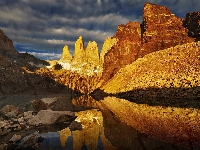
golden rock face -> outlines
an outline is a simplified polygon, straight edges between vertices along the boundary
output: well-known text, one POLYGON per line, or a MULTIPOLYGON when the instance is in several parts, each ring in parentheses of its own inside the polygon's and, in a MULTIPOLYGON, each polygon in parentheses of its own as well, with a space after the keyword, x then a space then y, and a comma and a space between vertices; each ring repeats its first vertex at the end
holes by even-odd
POLYGON ((99 65, 99 57, 98 46, 96 42, 94 40, 93 42, 89 41, 85 51, 85 58, 87 63, 91 63, 92 65, 97 66, 99 65))
POLYGON ((103 80, 102 86, 106 84, 113 76, 120 69, 131 63, 139 58, 141 58, 148 54, 156 51, 161 50, 183 44, 193 42, 195 39, 188 37, 188 31, 183 25, 183 20, 175 15, 166 7, 153 4, 146 2, 144 6, 143 13, 143 21, 141 25, 139 22, 130 22, 124 25, 119 25, 115 35, 113 37, 117 38, 118 42, 105 54, 102 77, 104 81, 103 80))
POLYGON ((117 38, 113 38, 109 37, 104 41, 102 48, 100 56, 100 63, 103 64, 104 60, 104 56, 111 48, 113 46, 117 43, 118 39, 117 38))
POLYGON ((60 60, 60 61, 65 62, 69 62, 70 63, 72 59, 72 55, 70 53, 69 49, 67 45, 65 45, 63 49, 62 56, 60 60))
POLYGON ((77 40, 75 44, 74 57, 73 61, 74 61, 81 63, 85 61, 83 59, 85 55, 84 44, 82 36, 80 36, 77 40))

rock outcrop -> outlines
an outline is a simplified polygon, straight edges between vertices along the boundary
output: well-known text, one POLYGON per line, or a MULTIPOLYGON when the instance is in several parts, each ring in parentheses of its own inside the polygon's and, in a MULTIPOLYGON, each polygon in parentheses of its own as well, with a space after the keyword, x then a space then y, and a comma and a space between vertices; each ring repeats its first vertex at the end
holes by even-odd
POLYGON ((2 55, 12 59, 16 59, 16 58, 18 54, 18 53, 15 49, 13 45, 12 39, 11 41, 3 32, 4 31, 0 29, 0 54, 2 54, 2 55))
POLYGON ((189 31, 189 36, 197 39, 195 40, 198 41, 200 40, 200 12, 190 12, 192 13, 188 13, 187 12, 186 17, 183 24, 184 24, 184 25, 189 31))
POLYGON ((75 43, 74 55, 73 62, 76 63, 83 63, 84 62, 85 52, 84 48, 84 44, 82 36, 80 36, 75 43))
POLYGON ((85 51, 85 59, 87 60, 84 60, 88 63, 89 63, 94 66, 98 66, 99 64, 99 57, 98 46, 96 42, 94 40, 93 42, 89 41, 85 51))
POLYGON ((183 27, 183 19, 176 16, 167 8, 163 6, 160 6, 146 2, 144 6, 143 15, 143 21, 141 25, 139 22, 130 22, 125 25, 119 25, 114 37, 118 38, 117 44, 112 47, 105 55, 103 69, 102 79, 104 80, 102 86, 106 84, 107 81, 111 79, 118 70, 122 68, 131 63, 137 59, 145 56, 146 54, 178 45, 186 43, 194 42, 194 38, 189 38, 187 29, 183 27))
POLYGON ((60 61, 70 63, 72 59, 72 55, 70 53, 69 49, 67 45, 65 45, 63 49, 62 56, 60 60, 60 61))
POLYGON ((139 58, 144 56, 149 53, 156 51, 161 50, 178 45, 180 45, 186 43, 193 42, 194 40, 193 38, 189 38, 188 35, 188 31, 183 25, 182 19, 176 16, 167 8, 163 6, 159 6, 155 4, 152 4, 147 2, 144 6, 143 14, 142 33, 143 31, 142 38, 142 44, 139 52, 138 55, 139 58))
POLYGON ((104 55, 110 50, 112 46, 116 44, 118 40, 117 38, 108 37, 104 42, 102 48, 100 55, 100 62, 101 66, 103 66, 104 60, 104 55))
POLYGON ((138 22, 130 22, 125 25, 119 25, 115 36, 113 37, 118 39, 118 42, 113 46, 111 48, 105 55, 104 57, 103 72, 102 77, 104 81, 103 85, 104 84, 111 78, 112 78, 115 73, 121 68, 125 67, 128 63, 129 64, 135 60, 136 60, 139 49, 140 48, 141 38, 140 23, 138 22))
POLYGON ((131 64, 119 70, 116 74, 103 88, 105 92, 110 93, 115 93, 131 91, 137 91, 136 93, 132 92, 132 97, 139 98, 146 98, 153 99, 157 100, 162 97, 166 99, 198 99, 200 96, 199 91, 200 93, 200 75, 200 63, 199 59, 200 53, 199 49, 200 47, 200 42, 186 43, 188 44, 179 45, 163 50, 151 53, 137 60, 131 64), (144 89, 139 92, 138 91, 139 89, 144 89))

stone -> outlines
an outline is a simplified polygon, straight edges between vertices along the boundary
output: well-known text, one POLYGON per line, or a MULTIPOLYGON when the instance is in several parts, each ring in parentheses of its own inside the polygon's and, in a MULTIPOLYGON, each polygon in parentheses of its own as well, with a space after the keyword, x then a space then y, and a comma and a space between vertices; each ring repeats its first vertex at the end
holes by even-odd
POLYGON ((72 112, 68 111, 58 111, 46 110, 43 110, 39 111, 37 115, 32 117, 32 118, 28 120, 28 124, 31 125, 49 125, 59 123, 70 121, 70 117, 74 117, 72 116, 76 115, 72 112))
POLYGON ((22 139, 21 135, 14 134, 10 140, 8 141, 11 142, 16 142, 22 139))
POLYGON ((61 62, 65 62, 70 63, 72 59, 72 54, 71 56, 70 51, 67 45, 65 45, 63 49, 62 56, 60 60, 61 62))
MULTIPOLYGON (((24 112, 24 113, 23 117, 24 115, 23 120, 27 120, 26 121, 33 117, 32 113, 34 112, 32 111, 31 111, 24 112)), ((21 119, 21 121, 22 121, 22 120, 21 119)))
POLYGON ((23 140, 18 146, 19 149, 30 148, 30 150, 32 146, 36 144, 36 140, 39 134, 38 132, 33 132, 35 133, 31 134, 28 136, 24 138, 23 139, 23 140))
POLYGON ((18 108, 13 105, 7 105, 3 107, 0 111, 8 117, 16 117, 19 113, 19 112, 18 108))

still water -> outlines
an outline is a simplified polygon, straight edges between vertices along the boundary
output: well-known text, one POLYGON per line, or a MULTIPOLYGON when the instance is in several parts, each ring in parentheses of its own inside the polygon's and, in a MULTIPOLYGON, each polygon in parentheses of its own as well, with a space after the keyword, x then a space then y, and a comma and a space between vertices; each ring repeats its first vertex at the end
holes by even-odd
MULTIPOLYGON (((64 96, 58 100, 58 104, 53 104, 61 106, 59 107, 53 108, 57 110, 66 110, 75 111, 76 118, 75 121, 80 122, 83 129, 81 130, 70 131, 69 126, 65 125, 59 126, 38 127, 27 132, 27 135, 36 131, 40 131, 39 136, 45 137, 39 150, 176 150, 199 149, 200 142, 197 140, 193 142, 188 141, 187 137, 181 136, 176 129, 179 125, 184 131, 184 126, 174 123, 172 127, 170 123, 174 121, 165 116, 163 121, 163 116, 159 117, 161 112, 165 112, 168 108, 157 107, 134 103, 127 100, 112 97, 108 97, 103 100, 97 101, 89 96, 83 96, 75 98, 72 98, 68 96, 64 96), (170 121, 169 124, 166 120, 170 121)), ((28 97, 4 97, 0 102, 0 108, 7 104, 12 104, 19 107, 21 111, 34 110, 30 104, 30 101, 44 97, 45 96, 37 97, 26 96, 28 97)))

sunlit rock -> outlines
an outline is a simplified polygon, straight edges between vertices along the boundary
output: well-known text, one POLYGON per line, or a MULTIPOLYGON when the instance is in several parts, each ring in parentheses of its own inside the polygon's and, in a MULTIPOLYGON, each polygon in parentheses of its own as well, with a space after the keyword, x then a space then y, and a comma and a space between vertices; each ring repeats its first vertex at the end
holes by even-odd
POLYGON ((109 37, 104 41, 100 55, 100 62, 102 66, 104 61, 104 56, 111 48, 113 46, 117 43, 118 39, 117 38, 113 38, 109 37))
POLYGON ((89 63, 94 66, 98 66, 99 64, 99 57, 98 46, 96 42, 94 41, 90 42, 92 41, 89 41, 85 51, 85 58, 87 63, 89 63))
POLYGON ((82 63, 84 62, 85 55, 84 44, 82 36, 80 36, 75 43, 74 55, 73 62, 82 63))
POLYGON ((62 62, 66 63, 70 63, 72 59, 72 55, 70 53, 69 49, 67 45, 65 45, 63 49, 62 56, 60 60, 62 62))
POLYGON ((151 53, 137 60, 131 64, 122 69, 118 71, 112 79, 102 88, 106 92, 111 93, 115 93, 131 91, 143 89, 143 92, 139 93, 137 92, 133 93, 132 97, 148 96, 152 97, 159 99, 160 95, 162 97, 174 99, 178 98, 179 99, 197 99, 200 95, 198 94, 200 90, 199 88, 200 84, 200 64, 199 57, 200 53, 199 49, 200 45, 200 42, 187 43, 189 44, 178 45, 164 50, 151 53))

